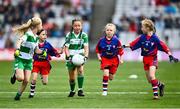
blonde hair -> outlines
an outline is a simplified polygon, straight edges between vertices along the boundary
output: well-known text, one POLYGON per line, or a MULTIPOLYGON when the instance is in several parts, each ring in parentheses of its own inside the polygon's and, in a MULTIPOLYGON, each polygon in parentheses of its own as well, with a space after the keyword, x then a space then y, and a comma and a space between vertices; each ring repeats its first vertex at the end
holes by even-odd
POLYGON ((145 19, 141 21, 141 24, 145 26, 145 27, 151 29, 149 30, 155 32, 156 30, 155 31, 155 26, 152 20, 149 19, 145 19))
POLYGON ((115 34, 116 30, 116 26, 112 23, 107 23, 104 29, 104 33, 106 31, 107 27, 113 27, 114 31, 115 34))
POLYGON ((29 28, 33 28, 37 26, 38 25, 42 24, 42 20, 38 17, 34 17, 30 19, 25 23, 21 25, 17 26, 16 26, 12 29, 13 31, 14 32, 21 36, 22 36, 26 33, 24 32, 27 32, 29 28))

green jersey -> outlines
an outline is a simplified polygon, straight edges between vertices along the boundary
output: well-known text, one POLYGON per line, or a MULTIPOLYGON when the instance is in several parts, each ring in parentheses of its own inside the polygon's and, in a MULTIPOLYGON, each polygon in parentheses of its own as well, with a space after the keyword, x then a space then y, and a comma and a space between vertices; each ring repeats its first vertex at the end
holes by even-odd
POLYGON ((29 31, 24 34, 21 38, 23 41, 20 47, 20 54, 19 58, 28 60, 32 59, 35 49, 38 45, 37 40, 38 42, 38 38, 32 33, 33 32, 29 30, 29 31))
POLYGON ((80 33, 77 35, 73 32, 71 33, 69 32, 66 36, 66 41, 65 46, 69 48, 69 51, 70 55, 80 54, 84 54, 84 46, 88 46, 88 35, 85 33, 84 32, 80 33))

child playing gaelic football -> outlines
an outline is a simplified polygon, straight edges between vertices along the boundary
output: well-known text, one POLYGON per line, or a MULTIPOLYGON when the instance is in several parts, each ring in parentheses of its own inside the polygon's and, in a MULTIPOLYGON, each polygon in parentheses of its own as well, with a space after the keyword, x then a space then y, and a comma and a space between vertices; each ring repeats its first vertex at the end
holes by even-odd
POLYGON ((86 33, 82 32, 82 21, 78 19, 74 19, 72 22, 72 28, 70 32, 66 35, 65 49, 65 53, 67 62, 66 65, 68 69, 69 74, 69 78, 70 92, 68 96, 69 97, 73 97, 75 94, 75 82, 76 74, 77 74, 78 90, 78 96, 85 96, 83 92, 83 88, 84 74, 84 69, 83 65, 79 66, 75 66, 72 62, 72 58, 75 54, 79 54, 84 56, 84 60, 86 61, 88 57, 89 50, 88 43, 88 35, 86 33))
POLYGON ((102 95, 105 96, 107 95, 108 84, 108 80, 113 80, 113 79, 118 67, 118 65, 123 63, 122 54, 123 56, 123 49, 119 47, 121 47, 121 43, 115 34, 116 30, 115 24, 109 23, 105 26, 105 36, 102 37, 99 41, 96 47, 96 51, 98 59, 101 63, 101 70, 103 70, 103 79, 102 83, 103 87, 103 91, 102 95))
POLYGON ((45 85, 48 83, 48 76, 50 72, 51 68, 50 62, 51 58, 51 56, 53 56, 60 57, 60 53, 62 53, 62 50, 58 51, 54 48, 53 47, 50 43, 46 41, 47 36, 47 32, 43 29, 41 29, 37 34, 39 37, 39 42, 38 47, 41 49, 46 51, 47 52, 47 56, 45 57, 41 55, 37 54, 34 54, 33 59, 34 59, 33 66, 32 75, 32 79, 30 89, 30 93, 29 98, 30 98, 34 97, 35 92, 36 82, 38 75, 38 73, 40 73, 42 78, 42 82, 44 86, 45 85))
POLYGON ((178 59, 174 58, 171 53, 169 49, 164 42, 163 43, 155 33, 155 29, 154 24, 151 20, 147 19, 143 19, 141 23, 143 23, 140 25, 142 25, 141 29, 143 33, 142 35, 135 40, 131 42, 131 43, 127 45, 123 45, 124 48, 129 47, 132 49, 130 50, 135 50, 139 48, 141 48, 141 54, 143 57, 144 69, 146 73, 146 75, 148 82, 152 85, 153 91, 154 99, 158 99, 158 89, 159 87, 159 92, 160 96, 163 96, 164 94, 164 87, 166 86, 155 77, 156 70, 158 67, 158 63, 157 54, 158 50, 163 51, 169 55, 170 61, 178 62, 178 59))
POLYGON ((42 22, 40 18, 38 17, 33 17, 33 18, 28 20, 28 22, 23 24, 19 26, 14 27, 13 30, 14 32, 19 34, 20 37, 18 41, 17 42, 16 46, 16 50, 14 54, 15 57, 14 68, 15 71, 12 77, 11 78, 11 83, 14 84, 17 79, 20 82, 22 82, 22 84, 19 89, 14 99, 16 100, 20 100, 20 98, 26 87, 29 81, 31 75, 32 65, 32 59, 34 52, 38 54, 40 54, 43 56, 47 56, 46 51, 42 50, 39 49, 37 45, 37 40, 36 33, 40 30, 42 29, 42 22))

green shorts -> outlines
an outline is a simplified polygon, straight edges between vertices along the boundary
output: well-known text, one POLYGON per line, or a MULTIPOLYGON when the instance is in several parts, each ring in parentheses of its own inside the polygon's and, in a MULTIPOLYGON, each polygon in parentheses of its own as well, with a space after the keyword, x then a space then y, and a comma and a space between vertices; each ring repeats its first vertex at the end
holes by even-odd
POLYGON ((19 69, 28 70, 32 70, 32 65, 33 67, 32 60, 32 59, 29 60, 18 58, 19 57, 15 58, 14 66, 14 70, 19 69))

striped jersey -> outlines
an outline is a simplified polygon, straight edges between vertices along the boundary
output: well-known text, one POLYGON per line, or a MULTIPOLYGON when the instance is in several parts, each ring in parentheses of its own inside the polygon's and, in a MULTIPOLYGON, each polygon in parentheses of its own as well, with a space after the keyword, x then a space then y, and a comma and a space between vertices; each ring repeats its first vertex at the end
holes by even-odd
POLYGON ((23 41, 20 47, 20 54, 19 58, 23 59, 27 59, 28 60, 32 59, 35 49, 38 45, 37 41, 38 43, 38 38, 32 33, 33 32, 29 30, 29 31, 26 32, 20 39, 24 40, 23 41))
POLYGON ((84 46, 88 46, 88 35, 85 33, 84 32, 80 33, 77 35, 73 32, 70 32, 66 35, 65 46, 69 48, 69 51, 70 55, 80 54, 84 54, 84 46))

